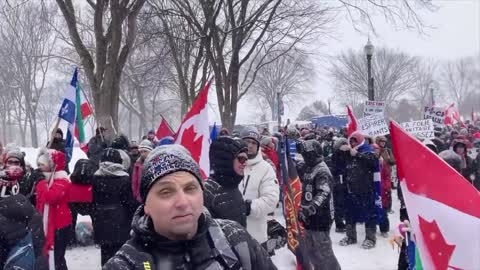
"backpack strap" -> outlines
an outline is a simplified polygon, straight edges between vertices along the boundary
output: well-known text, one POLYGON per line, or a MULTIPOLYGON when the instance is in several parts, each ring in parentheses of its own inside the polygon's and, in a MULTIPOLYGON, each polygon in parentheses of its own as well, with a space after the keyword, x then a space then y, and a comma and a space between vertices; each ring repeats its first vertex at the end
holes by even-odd
POLYGON ((209 237, 212 249, 212 257, 214 258, 227 269, 238 270, 251 270, 250 256, 248 246, 246 242, 242 242, 233 247, 229 243, 227 238, 218 223, 214 220, 212 224, 209 229, 209 237))

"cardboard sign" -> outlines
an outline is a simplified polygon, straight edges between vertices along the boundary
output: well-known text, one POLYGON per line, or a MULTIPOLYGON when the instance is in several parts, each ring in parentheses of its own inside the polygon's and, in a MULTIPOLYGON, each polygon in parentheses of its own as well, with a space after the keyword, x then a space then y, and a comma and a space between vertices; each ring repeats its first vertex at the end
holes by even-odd
POLYGON ((367 101, 365 102, 364 111, 364 117, 367 116, 375 114, 379 114, 384 115, 385 109, 385 102, 379 101, 367 101))
POLYGON ((402 123, 401 125, 403 129, 412 135, 418 138, 423 139, 432 139, 435 137, 434 134, 434 127, 432 119, 424 119, 426 120, 421 120, 402 123))
POLYGON ((424 111, 424 119, 432 119, 434 127, 439 127, 443 128, 444 127, 445 115, 444 109, 439 107, 431 107, 425 106, 424 111))
POLYGON ((373 138, 373 137, 385 135, 389 134, 389 129, 384 117, 383 114, 374 114, 358 119, 358 128, 360 129, 363 134, 373 138))

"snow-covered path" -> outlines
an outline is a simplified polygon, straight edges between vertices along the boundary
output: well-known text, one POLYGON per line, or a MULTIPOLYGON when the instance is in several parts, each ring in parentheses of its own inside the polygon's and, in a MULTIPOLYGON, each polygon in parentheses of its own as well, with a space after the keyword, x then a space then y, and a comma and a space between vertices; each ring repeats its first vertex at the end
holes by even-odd
MULTIPOLYGON (((377 233, 377 244, 375 248, 371 250, 365 250, 360 247, 361 243, 365 237, 364 225, 357 225, 358 238, 359 244, 346 247, 342 247, 338 244, 345 234, 336 233, 332 227, 331 237, 332 239, 334 252, 343 270, 393 270, 397 269, 398 254, 398 250, 391 247, 389 243, 389 239, 383 238, 377 233)), ((88 247, 81 247, 68 250, 66 256, 69 270, 97 270, 101 269, 100 264, 100 250, 93 246, 88 247)), ((277 251, 273 259, 279 270, 295 270, 295 264, 294 255, 286 248, 277 251)), ((394 199, 393 205, 395 210, 394 214, 389 215, 391 226, 390 236, 392 236, 394 230, 398 224, 399 203, 395 195, 395 190, 393 195, 394 199)))

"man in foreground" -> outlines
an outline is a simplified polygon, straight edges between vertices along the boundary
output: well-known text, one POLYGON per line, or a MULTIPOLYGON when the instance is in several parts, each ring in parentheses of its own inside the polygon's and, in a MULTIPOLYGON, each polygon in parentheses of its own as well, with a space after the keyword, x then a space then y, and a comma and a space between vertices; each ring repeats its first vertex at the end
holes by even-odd
POLYGON ((178 145, 168 145, 159 147, 152 152, 146 160, 141 183, 141 193, 143 204, 136 212, 132 225, 133 234, 131 238, 104 267, 104 269, 199 269, 230 269, 261 270, 276 269, 265 250, 236 222, 225 220, 216 220, 203 213, 203 184, 199 166, 192 158, 186 149, 178 145))

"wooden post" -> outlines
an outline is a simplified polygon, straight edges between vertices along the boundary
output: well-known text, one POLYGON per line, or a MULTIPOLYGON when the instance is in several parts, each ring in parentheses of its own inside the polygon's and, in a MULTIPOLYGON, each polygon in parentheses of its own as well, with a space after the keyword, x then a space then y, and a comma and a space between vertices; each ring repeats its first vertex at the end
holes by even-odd
POLYGON ((48 143, 47 148, 50 148, 53 142, 54 137, 57 129, 58 129, 60 122, 61 119, 58 117, 57 116, 57 121, 53 129, 51 134, 50 135, 50 139, 48 143))

